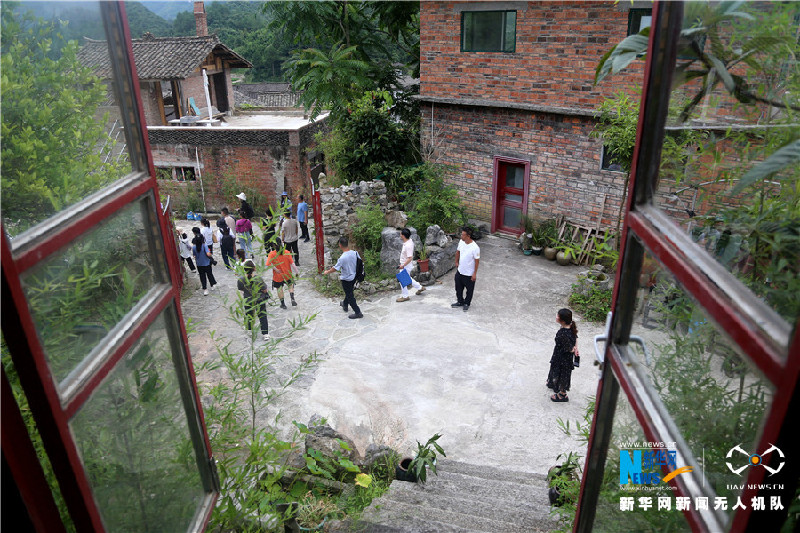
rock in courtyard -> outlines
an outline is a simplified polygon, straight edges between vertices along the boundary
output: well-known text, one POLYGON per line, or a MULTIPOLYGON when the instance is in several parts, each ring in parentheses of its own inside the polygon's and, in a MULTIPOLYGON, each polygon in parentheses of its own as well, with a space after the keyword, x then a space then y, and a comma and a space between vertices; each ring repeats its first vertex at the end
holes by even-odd
POLYGON ((427 228, 425 242, 425 246, 439 245, 440 237, 445 235, 443 230, 437 225, 432 225, 427 228))
POLYGON ((396 228, 401 229, 405 227, 407 223, 408 219, 407 215, 402 211, 391 210, 386 212, 385 218, 387 226, 396 228))
POLYGON ((429 251, 429 268, 432 274, 436 278, 440 278, 452 269, 455 265, 455 256, 458 244, 457 242, 451 241, 443 247, 431 248, 429 251))
MULTIPOLYGON (((381 238, 382 245, 380 254, 381 264, 381 269, 385 274, 394 276, 398 271, 399 258, 402 247, 402 242, 399 231, 392 227, 387 227, 382 231, 381 238)), ((411 232, 411 238, 415 244, 415 250, 419 250, 421 246, 421 241, 415 228, 409 226, 408 228, 411 232)))
MULTIPOLYGON (((326 423, 323 424, 319 417, 315 415, 309 421, 308 427, 309 431, 305 438, 305 449, 307 454, 310 449, 317 450, 327 457, 334 459, 334 464, 336 464, 337 454, 357 464, 361 463, 362 459, 352 439, 340 433, 332 428, 326 423), (339 441, 343 441, 349 449, 343 448, 339 441)), ((344 470, 339 473, 343 474, 344 470)))

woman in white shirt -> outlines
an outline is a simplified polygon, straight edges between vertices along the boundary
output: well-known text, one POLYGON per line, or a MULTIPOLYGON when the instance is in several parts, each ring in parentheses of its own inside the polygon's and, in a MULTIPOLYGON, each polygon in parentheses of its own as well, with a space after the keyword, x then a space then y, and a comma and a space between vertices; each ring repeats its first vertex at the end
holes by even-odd
MULTIPOLYGON (((402 228, 400 237, 403 242, 398 269, 404 269, 409 273, 409 278, 414 265, 413 256, 414 258, 414 243, 411 238, 411 231, 407 228, 402 228)), ((404 302, 410 300, 408 287, 401 284, 402 296, 397 298, 396 302, 404 302)), ((418 295, 425 291, 425 288, 418 282, 411 278, 411 286, 417 290, 416 293, 418 295)))
POLYGON ((205 243, 211 253, 213 253, 213 231, 210 224, 209 220, 205 218, 202 218, 201 223, 202 224, 201 233, 205 240, 205 243))

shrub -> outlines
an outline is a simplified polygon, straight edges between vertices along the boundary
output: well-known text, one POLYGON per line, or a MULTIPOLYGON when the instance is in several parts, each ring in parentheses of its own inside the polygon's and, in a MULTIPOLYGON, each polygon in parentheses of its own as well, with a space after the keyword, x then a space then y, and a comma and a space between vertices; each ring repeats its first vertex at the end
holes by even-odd
POLYGON ((611 309, 612 289, 599 289, 596 287, 591 287, 586 295, 581 294, 579 284, 572 284, 573 291, 569 298, 569 305, 587 320, 594 322, 601 322, 605 321, 607 314, 611 309))
POLYGON ((409 225, 416 228, 421 232, 431 225, 439 225, 445 232, 452 233, 465 223, 466 217, 463 205, 455 187, 445 184, 443 175, 448 171, 447 167, 426 163, 419 167, 419 173, 415 176, 425 178, 416 184, 415 188, 405 195, 404 206, 409 218, 409 225))
POLYGON ((381 247, 381 233, 385 226, 385 216, 379 205, 374 202, 370 202, 359 207, 356 211, 356 223, 351 226, 351 234, 358 248, 364 252, 369 251, 377 251, 379 254, 381 247))
POLYGON ((366 92, 362 98, 348 104, 347 108, 338 117, 331 134, 318 136, 317 140, 326 156, 326 160, 335 173, 337 180, 343 183, 350 183, 362 180, 371 180, 396 166, 401 166, 412 161, 415 131, 413 128, 408 128, 396 120, 391 111, 394 103, 391 95, 386 91, 366 92))

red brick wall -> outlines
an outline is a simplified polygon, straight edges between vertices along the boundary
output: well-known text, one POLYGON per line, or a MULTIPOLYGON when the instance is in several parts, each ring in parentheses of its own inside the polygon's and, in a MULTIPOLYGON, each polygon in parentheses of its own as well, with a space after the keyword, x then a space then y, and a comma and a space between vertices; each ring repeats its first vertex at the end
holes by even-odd
MULTIPOLYGON (((239 202, 234 196, 242 186, 255 189, 266 198, 267 203, 275 204, 279 198, 277 174, 281 173, 284 167, 294 169, 295 165, 288 164, 285 158, 287 154, 287 147, 223 146, 199 146, 198 150, 206 201, 206 206, 209 211, 219 211, 223 206, 238 208, 239 202)), ((184 145, 152 145, 153 158, 157 167, 167 167, 171 165, 195 167, 195 147, 184 145)), ((158 180, 162 196, 174 193, 179 206, 185 199, 181 197, 187 187, 199 188, 200 182, 177 182, 170 180, 158 180)))
POLYGON ((145 120, 146 124, 152 126, 159 126, 163 125, 157 99, 158 95, 155 87, 157 87, 154 83, 148 82, 140 82, 140 91, 145 120))
POLYGON ((629 2, 621 2, 617 5, 610 1, 578 2, 514 2, 490 3, 421 1, 421 96, 478 98, 508 102, 595 109, 604 98, 621 89, 640 85, 644 62, 635 62, 625 74, 606 79, 597 87, 592 86, 598 59, 627 35, 629 2), (460 52, 461 10, 517 9, 516 53, 488 52, 460 52))
MULTIPOLYGON (((458 170, 450 181, 457 187, 471 217, 486 221, 491 221, 493 176, 493 156, 504 156, 531 161, 528 206, 529 213, 550 217, 563 214, 573 222, 594 227, 602 213, 602 227, 614 227, 621 199, 625 177, 625 173, 600 170, 601 142, 588 136, 594 125, 592 119, 505 109, 453 106, 436 104, 434 108, 434 131, 439 138, 436 159, 442 163, 453 165, 458 170), (606 198, 604 207, 602 197, 605 192, 606 198)), ((422 104, 422 131, 429 135, 431 128, 431 106, 422 104)))

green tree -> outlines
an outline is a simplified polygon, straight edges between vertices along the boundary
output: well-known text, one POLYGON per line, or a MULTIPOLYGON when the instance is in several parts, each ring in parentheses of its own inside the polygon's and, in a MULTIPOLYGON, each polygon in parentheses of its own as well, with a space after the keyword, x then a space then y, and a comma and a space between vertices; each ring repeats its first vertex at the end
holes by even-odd
POLYGON ((371 86, 367 73, 369 66, 366 62, 355 58, 356 46, 333 45, 328 53, 314 48, 309 48, 295 53, 293 58, 288 62, 288 73, 294 89, 303 92, 300 100, 307 109, 312 109, 311 117, 315 117, 325 108, 331 108, 337 115, 347 101, 355 99, 371 86))
POLYGON ((354 94, 368 90, 399 90, 397 62, 403 65, 406 73, 418 76, 419 68, 419 2, 379 2, 338 0, 314 2, 272 2, 264 5, 272 20, 270 27, 286 39, 307 48, 295 52, 289 64, 288 78, 296 90, 303 90, 309 93, 303 100, 305 107, 341 109, 344 101, 351 98, 354 94), (329 85, 332 72, 353 70, 355 85, 346 87, 345 94, 329 90, 323 86, 329 85), (309 75, 309 70, 321 69, 324 73, 309 75), (349 61, 360 61, 358 68, 349 61))
POLYGON ((0 42, 2 78, 0 88, 3 103, 0 158, 2 173, 3 218, 9 232, 13 235, 78 201, 121 176, 124 169, 111 158, 105 161, 112 144, 105 130, 107 117, 97 115, 99 105, 106 99, 106 85, 77 59, 78 43, 70 40, 60 51, 52 49, 53 41, 60 38, 57 28, 50 23, 3 8, 2 13, 2 37, 0 42))

